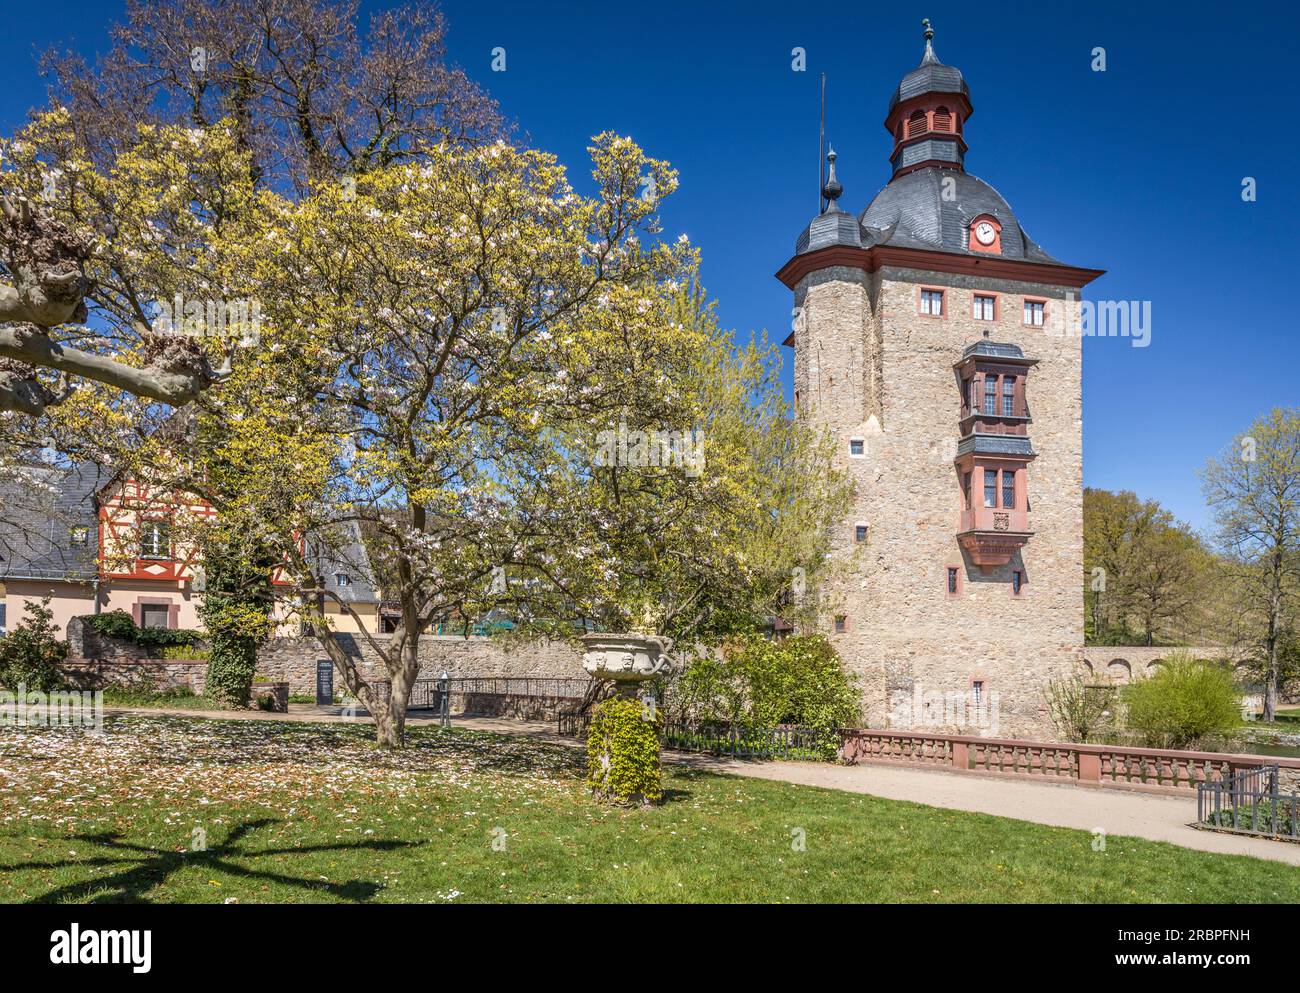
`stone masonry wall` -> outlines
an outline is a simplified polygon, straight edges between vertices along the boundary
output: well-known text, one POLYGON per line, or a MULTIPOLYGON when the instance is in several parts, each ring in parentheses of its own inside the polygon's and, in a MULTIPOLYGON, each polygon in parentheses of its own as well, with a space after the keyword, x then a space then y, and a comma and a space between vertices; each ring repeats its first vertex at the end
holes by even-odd
POLYGON ((889 268, 874 274, 834 266, 810 275, 796 289, 796 306, 804 308, 804 327, 796 332, 795 383, 801 414, 833 431, 839 463, 848 468, 857 485, 856 504, 836 536, 836 555, 853 559, 850 577, 823 600, 824 625, 847 666, 862 678, 865 725, 1027 736, 1050 732, 1040 691, 1048 678, 1083 662, 1081 366, 1081 339, 1022 325, 1023 296, 1048 298, 1048 323, 1079 309, 1063 287, 889 268), (982 339, 987 329, 990 340, 1015 344, 1040 363, 1028 374, 1029 435, 1038 456, 1027 468, 1031 540, 1009 565, 984 573, 967 562, 956 539, 961 508, 960 482, 953 462, 959 435, 960 385, 953 368, 965 346, 982 339), (996 727, 949 721, 932 702, 952 693, 969 694, 973 680, 983 680, 989 702, 996 700, 996 727), (919 314, 918 292, 921 285, 945 289, 946 316, 933 318, 919 314), (998 320, 977 322, 972 316, 972 290, 999 294, 998 320), (947 596, 946 569, 959 567, 960 594, 947 596), (1011 596, 1011 570, 1023 570, 1026 580, 1022 597, 1011 596), (862 546, 853 541, 856 524, 866 524, 868 537, 862 546), (843 613, 848 630, 835 634, 830 618, 843 613), (852 438, 864 440, 864 455, 850 456, 852 438))
MULTIPOLYGON (((582 655, 577 647, 562 641, 504 642, 494 638, 424 635, 419 643, 420 678, 436 678, 444 669, 453 677, 587 676, 581 665, 582 655)), ((275 681, 288 681, 293 694, 315 693, 316 661, 328 658, 314 636, 273 638, 259 652, 258 674, 275 681)), ((369 679, 386 679, 382 663, 365 635, 339 634, 338 639, 350 656, 358 660, 363 676, 369 679)), ((373 636, 381 644, 387 643, 387 636, 373 636)), ((341 687, 341 681, 336 676, 335 687, 341 687)))

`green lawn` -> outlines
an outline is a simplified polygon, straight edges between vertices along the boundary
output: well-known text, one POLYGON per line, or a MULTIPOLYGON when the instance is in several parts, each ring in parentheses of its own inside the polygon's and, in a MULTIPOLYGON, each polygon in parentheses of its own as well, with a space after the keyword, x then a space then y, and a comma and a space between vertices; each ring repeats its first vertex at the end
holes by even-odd
POLYGON ((608 809, 590 802, 582 785, 581 752, 528 739, 459 730, 416 729, 409 749, 394 756, 373 749, 366 725, 139 717, 108 720, 102 737, 66 729, 0 729, 0 901, 592 901, 1055 901, 1300 902, 1300 869, 1246 858, 1217 856, 1129 838, 1109 837, 1104 853, 1093 851, 1091 834, 814 788, 676 770, 667 775, 668 800, 653 809, 608 809))

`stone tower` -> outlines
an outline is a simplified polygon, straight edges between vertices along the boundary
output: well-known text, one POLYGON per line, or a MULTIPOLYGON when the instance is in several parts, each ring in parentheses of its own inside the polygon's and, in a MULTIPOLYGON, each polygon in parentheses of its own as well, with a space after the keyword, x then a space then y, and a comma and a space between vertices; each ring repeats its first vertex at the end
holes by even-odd
POLYGON ((843 210, 833 150, 822 211, 799 236, 794 255, 777 275, 795 294, 794 383, 798 414, 827 429, 856 484, 855 506, 835 536, 835 554, 849 565, 838 582, 820 592, 824 627, 848 667, 858 673, 868 725, 1003 735, 1042 734, 1049 728, 1041 693, 1046 679, 1083 661, 1082 534, 1081 339, 1077 333, 1080 289, 1101 272, 1062 264, 1029 239, 1009 205, 990 185, 964 171, 965 129, 973 110, 963 73, 938 61, 927 21, 922 61, 899 83, 884 123, 893 140, 891 180, 857 217, 843 210))

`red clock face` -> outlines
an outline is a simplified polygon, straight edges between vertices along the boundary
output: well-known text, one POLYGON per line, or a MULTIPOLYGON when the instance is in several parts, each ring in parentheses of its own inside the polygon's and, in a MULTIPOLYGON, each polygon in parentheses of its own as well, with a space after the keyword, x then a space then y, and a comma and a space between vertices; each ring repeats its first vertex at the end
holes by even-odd
POLYGON ((975 220, 971 225, 969 233, 969 246, 970 250, 996 253, 1000 251, 1000 227, 994 219, 987 217, 982 217, 975 220))

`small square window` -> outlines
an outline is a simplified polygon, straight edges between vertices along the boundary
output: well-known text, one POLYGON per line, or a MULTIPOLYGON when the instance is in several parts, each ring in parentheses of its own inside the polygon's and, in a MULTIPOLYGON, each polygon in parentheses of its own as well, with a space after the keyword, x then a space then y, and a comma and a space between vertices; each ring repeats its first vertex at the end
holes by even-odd
POLYGON ((850 455, 856 457, 860 457, 864 455, 865 447, 865 443, 863 439, 851 439, 849 443, 850 447, 850 455))
POLYGON ((973 298, 973 318, 978 320, 991 321, 995 320, 995 311, 996 305, 995 298, 991 296, 975 295, 973 298))
POLYGON ((943 315, 943 300, 944 294, 942 290, 922 289, 920 293, 921 314, 938 317, 943 315))
POLYGON ((171 535, 170 522, 164 519, 149 519, 141 522, 140 529, 140 537, 141 543, 140 558, 165 559, 170 556, 170 545, 171 535))
POLYGON ((339 573, 335 575, 336 585, 341 588, 342 587, 350 586, 350 576, 345 573, 339 573))
POLYGON ((845 633, 847 630, 847 617, 844 615, 836 615, 834 619, 834 629, 835 633, 845 633))
POLYGON ((1045 303, 1042 301, 1036 301, 1026 300, 1024 303, 1024 324, 1028 326, 1040 327, 1044 325, 1045 313, 1045 303))
POLYGON ((70 529, 70 541, 73 546, 80 547, 84 547, 88 544, 89 529, 84 526, 76 526, 70 529))
POLYGON ((857 543, 861 543, 866 541, 868 532, 867 526, 863 524, 857 524, 855 528, 854 536, 857 543))

